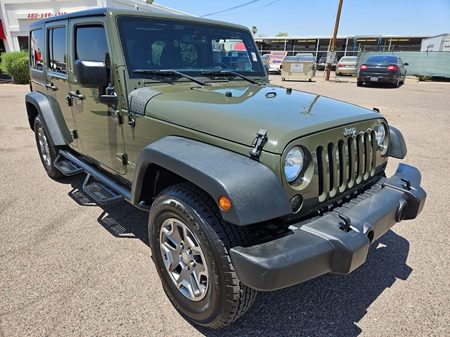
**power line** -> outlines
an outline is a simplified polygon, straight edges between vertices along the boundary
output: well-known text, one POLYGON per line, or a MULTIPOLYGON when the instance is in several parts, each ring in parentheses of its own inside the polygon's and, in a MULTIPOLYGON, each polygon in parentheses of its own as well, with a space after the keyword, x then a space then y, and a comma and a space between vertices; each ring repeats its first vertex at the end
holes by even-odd
MULTIPOLYGON (((282 0, 274 0, 266 4, 252 9, 253 12, 270 6, 282 0)), ((242 11, 239 11, 234 13, 222 14, 218 16, 231 16, 238 15, 246 12, 242 11)))
POLYGON ((267 7, 272 5, 282 0, 275 0, 267 4, 256 8, 256 10, 259 9, 267 7))
POLYGON ((222 10, 215 12, 210 13, 200 16, 201 17, 206 17, 222 13, 236 9, 252 4, 258 2, 262 0, 253 0, 244 3, 240 5, 234 6, 233 7, 222 10))

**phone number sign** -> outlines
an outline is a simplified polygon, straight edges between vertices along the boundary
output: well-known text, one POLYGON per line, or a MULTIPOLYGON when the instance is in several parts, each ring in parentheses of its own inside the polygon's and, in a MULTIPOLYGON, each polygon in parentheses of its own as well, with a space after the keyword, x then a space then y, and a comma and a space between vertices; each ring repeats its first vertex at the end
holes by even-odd
POLYGON ((28 19, 40 19, 52 17, 60 15, 67 14, 67 12, 57 12, 55 13, 47 12, 45 13, 28 13, 27 16, 28 19))

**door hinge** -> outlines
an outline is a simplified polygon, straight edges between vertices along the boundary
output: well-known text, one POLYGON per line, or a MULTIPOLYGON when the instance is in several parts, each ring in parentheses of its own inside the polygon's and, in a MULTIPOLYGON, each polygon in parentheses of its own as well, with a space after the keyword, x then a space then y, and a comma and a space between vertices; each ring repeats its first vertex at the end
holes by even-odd
POLYGON ((251 158, 255 159, 259 159, 263 148, 266 143, 268 139, 267 134, 267 130, 261 129, 260 129, 257 134, 252 144, 252 149, 250 150, 250 154, 251 158))
POLYGON ((123 167, 124 166, 128 165, 128 155, 125 153, 121 155, 123 167))
POLYGON ((108 110, 108 115, 119 125, 123 124, 123 118, 119 110, 111 109, 112 110, 108 110))
POLYGON ((78 132, 75 128, 73 131, 72 129, 72 133, 73 139, 78 139, 79 137, 78 132))

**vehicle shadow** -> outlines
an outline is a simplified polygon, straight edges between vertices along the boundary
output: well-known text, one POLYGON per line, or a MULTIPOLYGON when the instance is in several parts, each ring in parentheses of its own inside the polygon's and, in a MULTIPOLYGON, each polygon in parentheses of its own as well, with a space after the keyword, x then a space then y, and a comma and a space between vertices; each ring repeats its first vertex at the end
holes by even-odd
POLYGON ((88 207, 93 206, 100 207, 102 211, 97 220, 100 225, 112 235, 118 238, 138 239, 148 245, 148 230, 147 225, 148 217, 148 213, 137 208, 125 201, 121 201, 108 205, 100 205, 96 203, 82 191, 82 187, 84 175, 70 177, 59 181, 62 183, 70 184, 72 189, 68 194, 74 201, 80 205, 88 207))
POLYGON ((326 275, 293 287, 270 293, 259 293, 256 302, 249 312, 238 321, 220 331, 214 331, 198 328, 200 332, 209 337, 225 336, 357 336, 363 332, 356 324, 367 314, 367 309, 385 290, 393 285, 397 279, 406 280, 413 270, 406 264, 409 250, 409 241, 389 230, 380 240, 371 245, 366 263, 349 275, 326 275))
MULTIPOLYGON (((222 330, 214 331, 194 326, 199 332, 208 337, 227 336, 356 336, 363 332, 356 324, 367 314, 367 309, 382 293, 399 279, 406 280, 413 270, 406 264, 409 251, 409 242, 391 230, 371 246, 367 262, 349 275, 326 275, 299 285, 274 292, 260 293, 254 305, 246 315, 236 322, 222 330)), ((123 201, 107 206, 100 206, 102 210, 97 222, 112 235, 119 238, 138 239, 148 245, 147 213, 138 209, 123 201)), ((78 204, 86 206, 99 206, 81 191, 83 177, 72 177, 60 182, 70 184, 72 188, 68 195, 78 204)))
POLYGON ((399 87, 393 87, 391 84, 387 83, 368 83, 366 82, 363 87, 366 88, 383 89, 396 89, 401 88, 404 84, 405 83, 400 83, 399 87))

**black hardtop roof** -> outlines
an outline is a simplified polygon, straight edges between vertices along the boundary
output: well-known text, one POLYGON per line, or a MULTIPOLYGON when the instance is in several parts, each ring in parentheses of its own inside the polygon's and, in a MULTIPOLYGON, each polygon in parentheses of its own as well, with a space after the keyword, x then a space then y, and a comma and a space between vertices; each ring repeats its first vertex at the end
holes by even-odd
POLYGON ((55 16, 39 20, 31 24, 31 27, 36 25, 40 25, 47 22, 51 22, 63 20, 71 18, 87 17, 92 16, 105 16, 108 10, 108 8, 96 8, 92 9, 84 10, 66 14, 60 15, 55 16))
POLYGON ((76 18, 96 16, 105 16, 109 12, 115 14, 131 15, 144 16, 152 16, 156 17, 167 18, 180 19, 188 21, 193 21, 205 23, 214 24, 248 30, 248 28, 244 26, 226 22, 207 19, 202 18, 194 16, 175 13, 154 13, 149 11, 139 10, 135 10, 115 8, 101 7, 102 8, 97 8, 79 11, 75 12, 42 19, 31 24, 30 28, 37 26, 43 25, 44 23, 76 18))

